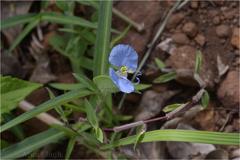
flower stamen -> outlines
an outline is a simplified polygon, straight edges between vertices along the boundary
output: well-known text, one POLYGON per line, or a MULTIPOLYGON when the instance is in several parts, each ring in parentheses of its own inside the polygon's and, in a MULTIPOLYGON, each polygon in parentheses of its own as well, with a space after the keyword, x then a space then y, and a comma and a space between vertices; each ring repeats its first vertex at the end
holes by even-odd
POLYGON ((125 76, 127 76, 127 70, 128 70, 127 66, 122 66, 120 69, 121 74, 125 76))

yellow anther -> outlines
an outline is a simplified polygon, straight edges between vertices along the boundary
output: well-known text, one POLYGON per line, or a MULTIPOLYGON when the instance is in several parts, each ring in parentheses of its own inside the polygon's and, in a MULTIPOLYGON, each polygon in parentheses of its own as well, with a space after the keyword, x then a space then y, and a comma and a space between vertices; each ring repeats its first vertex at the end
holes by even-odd
POLYGON ((120 69, 120 71, 122 75, 126 75, 127 73, 127 67, 126 66, 122 66, 120 69))

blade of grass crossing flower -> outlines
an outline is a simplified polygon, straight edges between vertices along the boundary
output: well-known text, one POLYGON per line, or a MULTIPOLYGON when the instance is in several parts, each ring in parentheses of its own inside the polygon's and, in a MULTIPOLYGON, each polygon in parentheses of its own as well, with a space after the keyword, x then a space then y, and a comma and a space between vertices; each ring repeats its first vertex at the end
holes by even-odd
MULTIPOLYGON (((164 130, 157 130, 153 131, 145 132, 144 136, 141 141, 141 143, 145 142, 166 141, 186 142, 199 143, 215 144, 224 145, 239 145, 239 138, 240 134, 238 133, 229 133, 215 132, 203 131, 183 130, 179 130, 168 129, 164 130)), ((125 138, 119 140, 110 145, 106 145, 101 148, 103 149, 108 149, 120 146, 122 146, 135 143, 135 142, 137 135, 133 136, 132 136, 125 138)))
POLYGON ((112 10, 112 1, 110 0, 108 1, 100 1, 100 5, 98 21, 97 36, 95 45, 94 64, 94 76, 105 74, 107 73, 108 61, 108 57, 110 46, 110 36, 111 30, 112 10))
POLYGON ((2 132, 10 128, 27 120, 30 119, 43 112, 45 112, 57 106, 65 103, 78 98, 87 96, 93 93, 87 90, 80 90, 82 91, 77 90, 73 90, 66 93, 57 97, 47 101, 41 104, 37 107, 34 109, 24 113, 12 120, 5 124, 1 126, 1 132, 2 132))

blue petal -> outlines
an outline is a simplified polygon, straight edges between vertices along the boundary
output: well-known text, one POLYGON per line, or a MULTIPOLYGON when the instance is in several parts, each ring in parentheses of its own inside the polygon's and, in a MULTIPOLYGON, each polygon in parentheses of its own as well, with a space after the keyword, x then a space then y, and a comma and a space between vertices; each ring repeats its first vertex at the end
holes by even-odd
POLYGON ((126 93, 130 93, 134 91, 134 87, 132 83, 125 77, 117 75, 115 71, 111 68, 109 70, 109 74, 111 78, 114 83, 119 89, 121 91, 126 93))
POLYGON ((128 70, 131 72, 135 72, 137 68, 138 59, 138 55, 134 49, 130 46, 128 45, 120 44, 116 46, 112 49, 112 50, 109 57, 109 62, 113 65, 119 67, 123 66, 127 66, 128 70))
MULTIPOLYGON (((119 77, 118 76, 112 68, 109 69, 109 74, 112 80, 117 87, 118 85, 118 81, 119 77)), ((119 88, 119 87, 118 86, 118 88, 119 88)))
POLYGON ((118 82, 119 88, 122 92, 129 93, 133 92, 134 91, 134 87, 131 81, 130 82, 127 78, 123 77, 120 77, 120 78, 118 82))

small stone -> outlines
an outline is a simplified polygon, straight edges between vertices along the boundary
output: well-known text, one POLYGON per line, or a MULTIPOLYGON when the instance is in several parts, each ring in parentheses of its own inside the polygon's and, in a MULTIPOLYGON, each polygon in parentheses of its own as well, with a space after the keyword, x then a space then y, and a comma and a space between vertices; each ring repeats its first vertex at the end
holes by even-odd
POLYGON ((198 8, 198 1, 191 1, 191 8, 196 9, 198 8))
MULTIPOLYGON (((166 65, 171 67, 177 72, 177 76, 176 81, 177 81, 182 84, 189 86, 198 86, 198 84, 194 78, 194 74, 193 76, 194 70, 196 56, 196 52, 198 50, 194 47, 191 47, 195 45, 185 45, 177 48, 174 51, 169 58, 165 61, 166 65)), ((215 79, 213 70, 208 63, 208 62, 203 60, 202 66, 200 72, 200 76, 208 88, 212 88, 214 85, 214 79, 215 79)), ((193 42, 195 41, 190 41, 193 42)))
POLYGON ((235 28, 234 27, 232 36, 231 40, 231 44, 235 47, 239 49, 240 49, 240 28, 235 28))
POLYGON ((189 38, 183 33, 175 33, 172 37, 173 41, 178 44, 188 44, 189 42, 189 38))
POLYGON ((227 125, 225 128, 225 132, 233 132, 233 126, 231 125, 227 125))
POLYGON ((224 17, 227 19, 233 19, 236 13, 237 14, 238 14, 238 10, 236 9, 231 9, 231 10, 223 12, 224 17))
POLYGON ((222 44, 224 44, 226 41, 226 39, 221 39, 220 42, 222 44))
POLYGON ((196 24, 192 22, 188 22, 184 24, 183 28, 184 34, 185 32, 188 36, 193 37, 197 34, 198 30, 196 24))
POLYGON ((218 15, 218 11, 216 10, 209 10, 208 14, 210 18, 211 17, 212 18, 218 15))
POLYGON ((220 19, 219 16, 215 16, 213 19, 213 23, 216 25, 218 25, 220 23, 220 19))
POLYGON ((239 92, 239 72, 237 71, 229 71, 226 77, 220 85, 219 90, 218 88, 217 94, 219 99, 225 107, 238 107, 240 105, 239 92))
POLYGON ((176 13, 178 14, 173 14, 170 18, 168 22, 167 27, 168 29, 175 28, 183 19, 184 18, 184 14, 182 13, 176 13))
POLYGON ((206 41, 204 36, 202 34, 198 34, 195 38, 194 40, 201 46, 203 46, 204 45, 206 41))
POLYGON ((221 38, 228 37, 230 33, 230 27, 226 25, 220 25, 216 27, 216 32, 217 36, 219 36, 221 38))
POLYGON ((200 7, 203 8, 204 8, 208 5, 207 2, 203 1, 201 1, 200 7))

